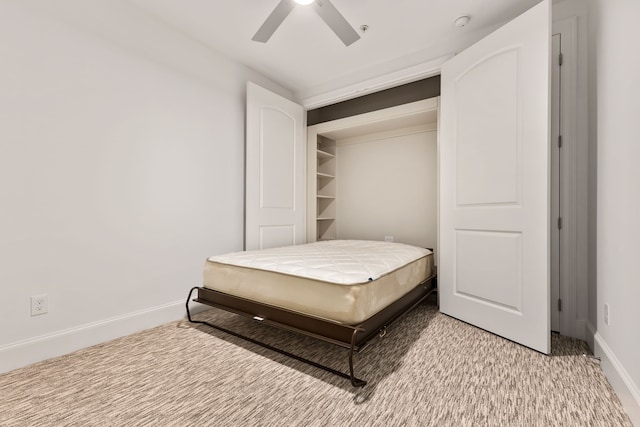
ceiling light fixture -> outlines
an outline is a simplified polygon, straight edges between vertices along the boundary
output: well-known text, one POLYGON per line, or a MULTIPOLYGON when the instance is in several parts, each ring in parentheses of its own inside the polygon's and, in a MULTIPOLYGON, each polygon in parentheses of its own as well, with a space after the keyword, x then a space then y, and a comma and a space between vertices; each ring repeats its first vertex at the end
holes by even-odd
POLYGON ((312 3, 313 3, 314 0, 295 0, 295 2, 301 5, 308 5, 312 3))

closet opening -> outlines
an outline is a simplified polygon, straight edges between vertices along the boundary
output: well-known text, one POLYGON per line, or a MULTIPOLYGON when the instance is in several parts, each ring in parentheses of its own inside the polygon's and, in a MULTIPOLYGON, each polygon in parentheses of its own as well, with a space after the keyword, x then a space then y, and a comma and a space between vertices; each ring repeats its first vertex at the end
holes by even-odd
POLYGON ((307 194, 307 241, 335 239, 388 240, 429 248, 437 248, 437 210, 438 97, 405 104, 312 125, 307 128, 308 183, 307 194))

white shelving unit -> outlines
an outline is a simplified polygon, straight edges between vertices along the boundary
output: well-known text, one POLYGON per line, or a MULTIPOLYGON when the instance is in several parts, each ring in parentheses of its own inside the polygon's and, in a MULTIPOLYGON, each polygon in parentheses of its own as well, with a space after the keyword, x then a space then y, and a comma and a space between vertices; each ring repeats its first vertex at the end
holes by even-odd
POLYGON ((307 224, 307 235, 309 241, 326 240, 336 239, 336 142, 319 135, 317 138, 309 139, 309 156, 308 163, 310 176, 308 189, 311 196, 308 201, 308 212, 312 213, 314 219, 307 224))

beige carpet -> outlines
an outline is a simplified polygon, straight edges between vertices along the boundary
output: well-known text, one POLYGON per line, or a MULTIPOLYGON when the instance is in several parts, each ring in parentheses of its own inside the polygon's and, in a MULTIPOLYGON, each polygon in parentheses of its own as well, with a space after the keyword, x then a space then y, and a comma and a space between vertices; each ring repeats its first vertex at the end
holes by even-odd
MULTIPOLYGON (((441 314, 433 304, 424 303, 391 328, 386 337, 375 342, 356 358, 356 374, 370 382, 364 389, 353 389, 348 381, 202 326, 194 327, 184 321, 169 324, 5 374, 0 376, 0 426, 412 426, 632 426, 605 378, 597 361, 583 355, 589 350, 583 342, 558 336, 553 336, 553 355, 545 356, 441 314)), ((198 315, 346 371, 346 350, 270 328, 248 320, 217 311, 198 315)))

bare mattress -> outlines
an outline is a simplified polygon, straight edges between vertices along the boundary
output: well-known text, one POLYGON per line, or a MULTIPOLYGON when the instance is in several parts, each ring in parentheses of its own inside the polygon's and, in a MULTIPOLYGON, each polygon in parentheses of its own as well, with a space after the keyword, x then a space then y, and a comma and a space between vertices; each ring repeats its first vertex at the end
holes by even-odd
POLYGON ((352 240, 334 240, 254 251, 239 252, 207 258, 204 269, 204 287, 239 297, 343 324, 354 325, 360 323, 406 294, 433 274, 433 255, 429 250, 400 243, 352 240))

